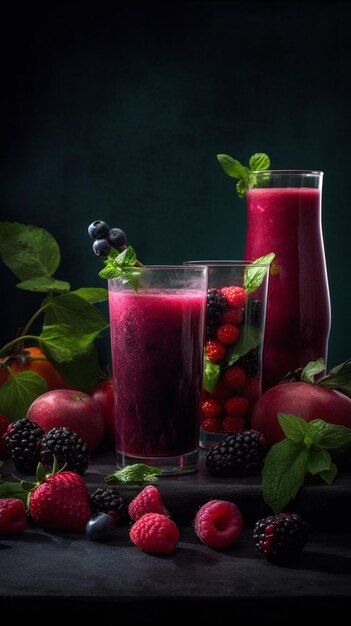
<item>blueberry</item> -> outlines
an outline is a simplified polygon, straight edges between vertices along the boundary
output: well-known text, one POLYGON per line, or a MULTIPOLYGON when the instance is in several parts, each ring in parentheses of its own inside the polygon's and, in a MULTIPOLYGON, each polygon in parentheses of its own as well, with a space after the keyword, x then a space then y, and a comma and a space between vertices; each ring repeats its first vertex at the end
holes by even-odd
POLYGON ((109 228, 109 227, 105 222, 100 220, 96 220, 90 224, 88 228, 88 232, 89 236, 93 239, 97 239, 97 240, 106 238, 108 234, 109 228))
POLYGON ((86 536, 93 541, 103 541, 113 537, 116 531, 116 526, 115 521, 112 516, 106 513, 99 513, 94 516, 87 522, 86 529, 86 536))
POLYGON ((107 238, 112 247, 116 248, 117 249, 126 244, 126 234, 121 229, 117 228, 111 228, 108 233, 108 234, 107 238))
POLYGON ((94 253, 98 256, 108 256, 109 252, 111 248, 110 243, 106 240, 108 239, 97 239, 93 244, 93 249, 94 253))

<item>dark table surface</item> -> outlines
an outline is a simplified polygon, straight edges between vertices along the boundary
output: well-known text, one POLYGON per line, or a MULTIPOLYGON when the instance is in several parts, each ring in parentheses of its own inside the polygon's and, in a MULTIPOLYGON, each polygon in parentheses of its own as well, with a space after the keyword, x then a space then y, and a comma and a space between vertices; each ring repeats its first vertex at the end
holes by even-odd
MULTIPOLYGON (((311 611, 315 617, 334 618, 340 610, 351 606, 351 476, 342 473, 331 487, 313 483, 303 488, 293 505, 311 525, 310 539, 297 564, 287 567, 273 565, 262 558, 252 543, 252 526, 255 520, 267 513, 261 494, 259 478, 221 479, 209 476, 204 469, 203 457, 197 474, 161 479, 156 483, 172 516, 179 525, 180 542, 174 555, 162 556, 143 553, 129 541, 128 523, 120 527, 115 537, 106 543, 94 543, 81 534, 48 532, 30 525, 24 533, 16 538, 0 538, 0 605, 11 610, 13 615, 26 616, 29 610, 52 609, 55 616, 65 616, 69 610, 76 609, 90 617, 126 618, 131 623, 155 624, 169 621, 171 617, 184 620, 189 610, 195 607, 203 623, 212 623, 219 615, 229 617, 237 624, 286 622, 301 619, 301 611, 311 611), (218 551, 201 544, 193 531, 192 522, 199 507, 208 499, 229 499, 237 504, 243 513, 245 528, 237 542, 230 548, 218 551)), ((113 454, 108 453, 93 460, 85 476, 90 491, 104 484, 104 476, 115 470, 113 454)), ((141 487, 129 487, 123 491, 130 499, 141 487)), ((5 475, 13 468, 5 466, 5 475)))

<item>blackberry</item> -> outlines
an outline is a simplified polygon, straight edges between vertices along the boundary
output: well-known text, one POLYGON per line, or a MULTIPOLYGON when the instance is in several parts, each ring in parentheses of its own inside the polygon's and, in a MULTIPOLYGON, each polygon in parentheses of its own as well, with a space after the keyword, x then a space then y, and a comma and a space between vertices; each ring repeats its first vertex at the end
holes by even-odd
POLYGON ((255 347, 257 348, 252 349, 243 356, 240 360, 240 364, 245 370, 248 377, 254 377, 258 375, 260 371, 260 353, 259 346, 255 347))
POLYGON ((30 474, 35 473, 38 464, 40 460, 41 445, 41 441, 45 431, 37 424, 31 421, 27 417, 19 420, 12 425, 4 436, 5 445, 10 453, 13 462, 17 471, 23 474, 30 474))
POLYGON ((216 328, 220 325, 222 313, 227 309, 228 305, 227 301, 225 297, 221 292, 213 288, 208 290, 207 294, 206 317, 206 339, 214 339, 216 336, 216 328))
POLYGON ((89 449, 86 443, 78 435, 66 427, 57 427, 50 430, 42 439, 42 445, 40 457, 43 464, 51 466, 53 462, 53 456, 55 456, 60 467, 66 464, 66 469, 75 472, 79 474, 83 474, 87 468, 89 463, 89 449))
POLYGON ((262 316, 263 310, 262 303, 260 300, 251 298, 250 299, 247 306, 248 306, 248 313, 249 323, 255 326, 260 327, 262 322, 262 316))
POLYGON ((264 555, 267 560, 278 563, 290 562, 296 558, 308 540, 308 526, 301 516, 296 513, 281 513, 257 521, 254 527, 253 540, 258 550, 264 555))
POLYGON ((219 476, 241 476, 258 474, 261 470, 266 452, 265 440, 262 434, 254 430, 244 430, 246 431, 237 432, 226 437, 208 450, 206 456, 206 467, 210 473, 219 476))
POLYGON ((116 521, 121 519, 126 516, 128 504, 125 498, 120 494, 116 488, 111 487, 107 488, 97 488, 95 492, 90 497, 92 508, 94 514, 101 513, 106 513, 112 516, 116 521))

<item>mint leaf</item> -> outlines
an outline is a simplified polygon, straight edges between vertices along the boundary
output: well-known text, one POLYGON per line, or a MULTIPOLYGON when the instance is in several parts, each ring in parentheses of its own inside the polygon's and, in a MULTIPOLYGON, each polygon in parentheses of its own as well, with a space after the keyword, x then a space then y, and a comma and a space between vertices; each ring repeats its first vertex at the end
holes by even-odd
POLYGON ((105 481, 109 484, 118 483, 133 483, 154 482, 162 473, 161 469, 149 465, 138 463, 126 467, 113 473, 105 477, 105 481))
POLYGON ((3 261, 20 280, 23 281, 40 276, 49 276, 53 275, 60 263, 60 249, 54 237, 45 229, 30 225, 26 225, 14 222, 0 222, 0 255, 3 261))
POLYGON ((308 464, 309 453, 308 449, 288 439, 284 439, 278 443, 274 444, 268 453, 265 460, 262 476, 262 488, 264 500, 275 514, 283 510, 290 500, 294 498, 303 484, 308 464))
POLYGON ((314 420, 309 423, 313 439, 313 443, 321 448, 332 449, 340 448, 351 444, 351 429, 340 425, 331 424, 321 420, 314 420))
POLYGON ((78 296, 82 298, 91 304, 99 302, 105 302, 108 298, 108 290, 104 288, 83 287, 78 289, 71 292, 71 294, 78 296))
POLYGON ((250 157, 249 162, 249 166, 252 171, 260 171, 269 169, 270 165, 270 159, 268 155, 264 153, 256 153, 250 157))
POLYGON ((21 289, 36 292, 46 293, 51 292, 66 292, 70 290, 70 284, 65 281, 57 280, 51 277, 40 276, 23 281, 16 286, 21 289))
POLYGON ((239 161, 235 160, 230 156, 225 154, 218 154, 217 157, 218 160, 225 172, 225 173, 231 177, 239 179, 246 179, 249 173, 249 169, 241 164, 239 161))
POLYGON ((308 461, 307 470, 311 475, 319 474, 322 472, 327 472, 330 470, 332 462, 331 457, 328 451, 318 447, 311 445, 308 461))
POLYGON ((116 250, 112 249, 106 260, 104 260, 105 267, 98 273, 100 277, 108 280, 116 278, 120 278, 124 284, 129 284, 136 292, 138 288, 138 282, 141 270, 141 269, 135 267, 137 260, 136 251, 130 246, 129 246, 120 253, 116 254, 116 250))
POLYGON ((45 381, 37 372, 25 371, 11 376, 9 380, 4 383, 0 389, 0 412, 5 414, 10 421, 16 421, 21 418, 26 417, 27 411, 32 402, 40 395, 47 391, 47 385, 45 381))
POLYGON ((319 472, 319 476, 329 485, 333 482, 338 472, 336 465, 332 462, 329 470, 324 470, 326 471, 319 472))
POLYGON ((246 192, 246 184, 244 179, 240 179, 236 184, 236 189, 237 193, 240 198, 244 197, 246 192))
POLYGON ((314 383, 314 377, 318 374, 325 370, 325 362, 323 358, 317 359, 319 360, 309 362, 303 369, 300 376, 300 381, 308 383, 314 383))
POLYGON ((45 300, 46 305, 45 318, 45 325, 64 325, 71 328, 71 332, 67 329, 65 335, 69 332, 81 334, 90 335, 94 338, 108 326, 107 321, 102 313, 97 308, 81 297, 72 293, 68 293, 45 300))
POLYGON ((333 389, 337 389, 349 397, 351 397, 351 359, 349 359, 341 364, 333 368, 328 374, 317 381, 316 384, 325 387, 333 389))
POLYGON ((258 345, 261 339, 261 333, 260 329, 254 326, 247 325, 242 328, 241 333, 237 341, 234 345, 230 346, 227 352, 226 357, 226 366, 230 366, 239 360, 239 358, 243 356, 258 345))
POLYGON ((69 360, 55 360, 56 351, 49 349, 50 359, 54 366, 59 372, 67 384, 76 389, 87 392, 91 392, 99 380, 100 375, 100 371, 98 353, 95 345, 91 342, 82 350, 73 354, 69 360))
POLYGON ((291 414, 283 413, 278 413, 277 417, 280 425, 284 432, 285 436, 296 443, 303 445, 306 435, 308 434, 309 426, 306 421, 301 418, 291 414))
POLYGON ((205 356, 204 359, 204 365, 203 380, 202 385, 207 391, 211 393, 217 384, 220 376, 221 370, 220 365, 212 362, 205 356))
POLYGON ((120 253, 115 257, 115 263, 120 266, 123 267, 130 267, 134 266, 137 259, 136 253, 134 249, 130 246, 127 247, 127 248, 120 253))
POLYGON ((270 264, 275 257, 275 253, 270 253, 270 254, 260 257, 254 261, 245 269, 243 285, 247 292, 250 293, 254 291, 261 285, 263 280, 269 269, 270 264))

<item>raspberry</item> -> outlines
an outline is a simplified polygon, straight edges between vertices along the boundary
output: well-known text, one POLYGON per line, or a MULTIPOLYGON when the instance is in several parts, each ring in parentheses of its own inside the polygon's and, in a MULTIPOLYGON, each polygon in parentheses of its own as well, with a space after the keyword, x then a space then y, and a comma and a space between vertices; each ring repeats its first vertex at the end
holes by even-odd
POLYGON ((167 554, 174 553, 179 540, 179 532, 175 523, 166 516, 158 513, 147 513, 132 525, 130 532, 130 538, 134 544, 142 550, 148 552, 167 554))
POLYGON ((206 342, 205 350, 207 358, 212 362, 217 363, 221 361, 225 357, 226 351, 225 346, 217 340, 210 340, 206 342))
POLYGON ((248 377, 245 382, 244 388, 244 392, 245 396, 249 401, 252 406, 258 399, 260 395, 261 391, 261 382, 260 377, 248 377))
POLYGON ((244 416, 248 410, 249 402, 247 398, 243 396, 233 396, 226 401, 224 406, 226 413, 237 418, 240 418, 244 416))
POLYGON ((224 295, 230 307, 233 308, 244 307, 246 303, 248 298, 248 294, 244 288, 236 286, 231 286, 229 287, 225 287, 220 290, 224 295))
POLYGON ((232 394, 231 390, 220 381, 215 387, 212 392, 212 397, 217 399, 220 401, 224 401, 229 398, 232 394))
POLYGON ((244 312, 243 308, 233 308, 226 311, 222 314, 221 320, 221 324, 231 324, 236 325, 241 323, 243 319, 243 316, 244 312))
POLYGON ((194 526, 196 534, 201 541, 210 547, 215 548, 223 548, 232 545, 237 539, 241 532, 243 524, 242 517, 240 512, 236 505, 231 502, 222 500, 211 500, 202 506, 196 514, 194 526))
POLYGON ((236 390, 243 388, 245 383, 246 377, 245 370, 240 366, 236 366, 238 365, 227 368, 224 373, 222 379, 223 382, 229 389, 236 390))
POLYGON ((295 513, 281 513, 277 515, 258 520, 255 525, 253 535, 253 540, 258 550, 263 553, 266 559, 278 563, 290 562, 296 558, 306 543, 308 538, 308 526, 299 514, 295 513))
POLYGON ((169 513, 162 500, 162 497, 158 489, 152 485, 148 485, 131 501, 128 507, 128 512, 131 519, 135 521, 139 519, 144 515, 148 513, 156 513, 169 516, 169 513))
POLYGON ((201 426, 202 430, 209 432, 220 432, 223 430, 222 425, 222 420, 217 418, 205 418, 201 420, 201 426))
POLYGON ((235 432, 242 430, 244 423, 244 421, 242 417, 237 417, 230 415, 228 415, 223 418, 223 428, 222 426, 223 431, 228 433, 235 432))
POLYGON ((216 418, 220 417, 223 411, 222 404, 218 400, 214 398, 209 399, 201 402, 201 410, 203 418, 216 418))
POLYGON ((20 534, 26 527, 26 508, 22 500, 15 498, 0 498, 0 535, 13 535, 20 534))
POLYGON ((230 345, 234 344, 237 340, 239 336, 240 332, 236 325, 229 324, 223 324, 218 327, 216 333, 217 339, 221 342, 226 345, 230 345))

